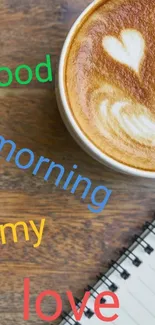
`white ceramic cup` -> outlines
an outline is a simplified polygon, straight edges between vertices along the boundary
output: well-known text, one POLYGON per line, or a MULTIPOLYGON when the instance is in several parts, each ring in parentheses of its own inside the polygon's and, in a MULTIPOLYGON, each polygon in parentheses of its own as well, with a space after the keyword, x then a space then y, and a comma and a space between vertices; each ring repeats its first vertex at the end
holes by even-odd
POLYGON ((84 150, 95 159, 101 163, 119 172, 130 175, 143 177, 150 178, 155 178, 155 172, 147 171, 130 167, 111 158, 107 155, 102 152, 86 137, 80 128, 75 120, 71 110, 68 103, 66 94, 65 89, 65 62, 69 47, 73 36, 75 32, 80 25, 93 9, 98 6, 100 2, 104 2, 106 0, 95 0, 86 8, 75 22, 70 30, 66 39, 63 46, 60 58, 58 70, 58 74, 56 78, 56 94, 59 110, 62 118, 67 128, 73 137, 76 141, 82 148, 84 150))

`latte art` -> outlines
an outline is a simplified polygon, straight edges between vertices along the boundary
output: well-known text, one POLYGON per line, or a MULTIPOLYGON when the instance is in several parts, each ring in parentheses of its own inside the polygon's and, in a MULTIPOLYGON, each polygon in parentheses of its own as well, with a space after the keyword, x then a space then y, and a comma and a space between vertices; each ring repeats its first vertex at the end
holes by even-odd
MULTIPOLYGON (((122 141, 129 143, 129 140, 132 141, 132 139, 142 144, 153 146, 155 145, 155 120, 153 121, 152 117, 148 115, 147 108, 141 106, 139 114, 131 113, 126 112, 126 108, 132 111, 134 107, 132 103, 120 101, 116 102, 111 106, 108 100, 104 100, 100 106, 100 112, 99 117, 96 121, 97 127, 99 127, 101 133, 106 137, 106 136, 110 138, 114 135, 120 136, 124 133, 124 136, 121 136, 121 142, 122 141)), ((127 146, 126 150, 130 149, 127 146)))
POLYGON ((113 0, 106 2, 103 0, 93 13, 92 13, 77 32, 74 38, 70 49, 66 66, 66 80, 68 99, 74 116, 81 129, 92 143, 104 153, 116 160, 130 166, 142 169, 155 171, 155 59, 155 42, 154 38, 155 32, 155 0, 118 0, 117 3, 113 0))
POLYGON ((102 45, 103 43, 103 47, 107 52, 107 53, 113 57, 114 59, 123 64, 125 64, 131 68, 137 73, 139 72, 140 63, 144 56, 145 42, 142 35, 137 31, 135 30, 130 29, 126 29, 121 31, 121 41, 116 38, 111 36, 107 36, 103 38, 102 45))

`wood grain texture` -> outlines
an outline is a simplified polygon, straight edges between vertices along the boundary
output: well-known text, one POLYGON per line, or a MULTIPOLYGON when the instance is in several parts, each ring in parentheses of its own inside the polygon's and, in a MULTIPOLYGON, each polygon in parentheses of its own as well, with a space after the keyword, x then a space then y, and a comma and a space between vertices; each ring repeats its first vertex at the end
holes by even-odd
MULTIPOLYGON (((45 164, 36 177, 32 176, 32 169, 24 171, 17 168, 13 159, 7 164, 5 160, 6 152, 1 153, 0 166, 0 223, 35 220, 37 224, 42 218, 46 218, 46 225, 41 246, 37 250, 33 248, 34 237, 31 230, 31 242, 25 242, 22 232, 19 233, 19 240, 18 244, 13 244, 10 236, 7 245, 0 245, 0 325, 45 324, 35 315, 35 299, 40 292, 49 289, 58 291, 62 295, 64 309, 70 310, 65 293, 69 289, 76 296, 82 297, 83 289, 88 283, 94 285, 97 273, 106 270, 111 259, 117 258, 120 247, 128 245, 133 234, 140 231, 141 227, 145 220, 151 220, 152 214, 155 209, 155 182, 151 180, 139 179, 119 174, 110 170, 96 162, 81 150, 68 133, 59 115, 54 92, 54 84, 41 84, 35 80, 27 87, 14 83, 7 89, 0 89, 0 134, 16 142, 18 150, 25 147, 34 151, 36 161, 41 155, 64 165, 67 174, 75 163, 78 165, 78 173, 90 178, 95 186, 103 184, 114 191, 104 211, 100 214, 92 214, 87 207, 88 202, 80 200, 82 186, 74 196, 68 191, 62 191, 63 181, 57 189, 54 184, 55 180, 52 176, 47 183, 43 178, 47 169, 45 164), (31 278, 31 306, 30 319, 27 323, 23 321, 23 280, 26 276, 31 278)), ((60 51, 66 35, 73 22, 82 10, 89 4, 90 0, 0 0, 0 17, 1 43, 0 60, 1 66, 7 66, 14 70, 21 63, 27 64, 34 69, 36 64, 44 60, 46 54, 51 54, 54 73, 56 68, 60 51)), ((56 308, 54 302, 48 297, 43 304, 43 311, 48 314, 52 314, 56 308)))

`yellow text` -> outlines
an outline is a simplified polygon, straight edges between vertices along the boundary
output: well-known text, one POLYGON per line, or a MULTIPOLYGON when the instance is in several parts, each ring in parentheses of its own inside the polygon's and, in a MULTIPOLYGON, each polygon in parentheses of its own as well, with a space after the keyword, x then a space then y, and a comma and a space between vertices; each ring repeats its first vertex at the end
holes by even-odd
MULTIPOLYGON (((17 227, 22 227, 24 232, 26 242, 30 240, 28 225, 25 222, 21 221, 20 221, 15 224, 11 223, 8 223, 4 225, 0 225, 0 232, 1 240, 2 244, 6 244, 7 240, 6 239, 6 230, 9 229, 13 232, 12 233, 14 243, 16 243, 18 242, 17 231, 17 227)), ((33 247, 36 248, 40 246, 42 240, 45 223, 45 219, 42 219, 40 223, 40 226, 38 230, 37 227, 34 222, 33 220, 29 221, 29 223, 37 239, 36 243, 33 244, 33 247)))

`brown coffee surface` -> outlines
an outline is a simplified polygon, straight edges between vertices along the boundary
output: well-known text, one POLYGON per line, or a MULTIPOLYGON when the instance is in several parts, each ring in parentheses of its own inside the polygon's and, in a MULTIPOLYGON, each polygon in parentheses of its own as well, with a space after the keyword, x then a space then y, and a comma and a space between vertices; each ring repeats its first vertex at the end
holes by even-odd
POLYGON ((68 53, 65 69, 65 82, 68 101, 75 119, 83 132, 92 143, 104 153, 118 161, 129 166, 150 171, 155 171, 155 0, 111 0, 107 1, 103 0, 98 5, 80 25, 73 38, 68 53))

